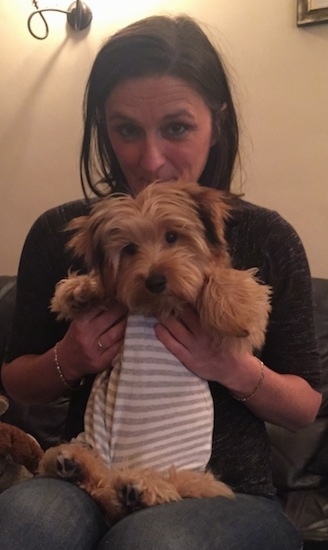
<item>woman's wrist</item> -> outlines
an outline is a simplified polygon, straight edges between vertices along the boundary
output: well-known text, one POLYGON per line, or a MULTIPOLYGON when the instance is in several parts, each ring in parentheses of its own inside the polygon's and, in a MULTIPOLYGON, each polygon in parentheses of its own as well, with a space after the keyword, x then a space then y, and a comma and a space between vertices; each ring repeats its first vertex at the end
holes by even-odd
POLYGON ((53 349, 53 355, 54 363, 56 370, 58 378, 65 390, 73 390, 78 388, 84 384, 84 378, 71 378, 63 371, 62 364, 59 358, 58 343, 56 343, 53 349))
POLYGON ((260 390, 263 384, 265 376, 265 366, 261 360, 255 356, 249 354, 241 357, 233 358, 233 361, 230 365, 230 373, 231 375, 229 381, 225 385, 231 394, 236 400, 243 401, 247 401, 253 398, 260 390))
POLYGON ((242 402, 246 402, 254 398, 258 392, 261 388, 263 384, 265 374, 265 370, 263 362, 259 359, 258 358, 259 366, 259 374, 257 382, 253 389, 249 393, 243 394, 240 393, 238 394, 230 391, 230 395, 235 399, 238 401, 242 402))

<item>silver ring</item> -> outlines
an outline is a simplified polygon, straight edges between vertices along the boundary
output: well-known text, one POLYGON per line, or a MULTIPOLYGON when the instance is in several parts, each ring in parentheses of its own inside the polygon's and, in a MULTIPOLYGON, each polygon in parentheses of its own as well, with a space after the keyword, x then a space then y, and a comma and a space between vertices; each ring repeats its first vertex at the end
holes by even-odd
POLYGON ((100 350, 103 350, 104 348, 103 344, 101 342, 99 338, 97 341, 97 345, 100 350))

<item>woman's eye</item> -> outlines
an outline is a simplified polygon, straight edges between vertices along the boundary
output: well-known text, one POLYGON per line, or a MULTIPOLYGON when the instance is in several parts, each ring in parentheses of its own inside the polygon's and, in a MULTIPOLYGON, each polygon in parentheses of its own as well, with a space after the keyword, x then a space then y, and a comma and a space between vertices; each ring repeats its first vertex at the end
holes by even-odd
POLYGON ((131 124, 122 124, 116 128, 116 131, 120 136, 122 138, 125 140, 130 141, 137 139, 140 135, 140 131, 139 128, 131 124))
POLYGON ((168 244, 171 244, 177 241, 178 237, 178 236, 177 232, 171 231, 172 232, 167 232, 165 235, 165 239, 168 244))
POLYGON ((172 138, 176 138, 183 137, 190 129, 190 125, 188 125, 184 123, 174 122, 176 123, 171 123, 164 128, 164 134, 172 138))
POLYGON ((138 247, 137 246, 135 243, 129 243, 129 244, 125 246, 122 250, 122 252, 128 255, 132 256, 136 254, 137 252, 138 247))

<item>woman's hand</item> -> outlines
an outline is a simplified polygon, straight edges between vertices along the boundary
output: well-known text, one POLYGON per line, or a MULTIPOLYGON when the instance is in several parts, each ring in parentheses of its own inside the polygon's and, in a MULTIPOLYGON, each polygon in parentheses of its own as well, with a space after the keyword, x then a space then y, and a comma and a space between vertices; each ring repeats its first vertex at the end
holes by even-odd
POLYGON ((203 330, 198 314, 189 306, 178 319, 172 316, 156 326, 155 331, 158 338, 172 354, 176 356, 189 370, 199 377, 209 381, 216 381, 228 387, 237 375, 236 369, 240 369, 240 357, 235 355, 222 352, 219 347, 207 333, 203 330))
MULTIPOLYGON (((121 347, 125 331, 127 311, 120 305, 114 302, 108 310, 97 308, 83 315, 72 322, 65 336, 57 345, 57 361, 64 377, 68 384, 73 384, 82 378, 85 374, 101 372, 109 366, 121 347)), ((56 368, 56 359, 53 348, 40 355, 24 355, 15 359, 10 363, 4 364, 1 371, 2 377, 2 382, 8 393, 14 400, 22 404, 29 405, 51 402, 62 394, 65 389, 65 385, 56 368)))
POLYGON ((284 427, 291 430, 295 430, 303 427, 314 421, 320 406, 322 397, 320 393, 315 390, 301 377, 291 374, 279 374, 266 366, 262 367, 257 358, 247 353, 240 355, 222 353, 209 336, 204 332, 197 314, 192 308, 188 308, 178 320, 171 316, 164 322, 158 324, 155 328, 156 335, 166 348, 178 358, 184 366, 196 375, 209 381, 215 381, 223 385, 234 395, 240 399, 251 395, 253 396, 242 403, 261 419, 284 427), (263 381, 259 382, 264 374, 263 381), (254 392, 255 387, 259 389, 254 392))
POLYGON ((98 373, 102 371, 109 366, 119 351, 123 342, 126 324, 127 312, 123 306, 115 302, 107 309, 98 307, 82 315, 73 321, 64 337, 57 345, 57 349, 58 361, 65 379, 70 383, 82 378, 85 374, 98 373))
POLYGON ((158 338, 181 362, 187 368, 197 376, 208 381, 215 381, 226 387, 233 393, 239 393, 243 395, 249 395, 258 383, 261 370, 259 361, 249 353, 240 354, 232 352, 222 351, 217 343, 206 333, 201 324, 198 314, 189 306, 178 319, 172 316, 162 323, 156 326, 155 331, 158 338))

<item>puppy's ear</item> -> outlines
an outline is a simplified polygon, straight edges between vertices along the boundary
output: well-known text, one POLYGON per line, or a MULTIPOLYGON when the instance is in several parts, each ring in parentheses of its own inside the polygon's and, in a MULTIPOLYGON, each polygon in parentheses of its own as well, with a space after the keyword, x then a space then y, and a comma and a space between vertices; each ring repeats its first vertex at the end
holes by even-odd
POLYGON ((233 204, 232 205, 233 199, 228 193, 214 189, 203 187, 197 184, 189 184, 186 188, 186 190, 193 200, 200 219, 204 227, 207 242, 214 248, 226 248, 225 237, 225 222, 229 219, 233 204))
POLYGON ((88 216, 83 216, 73 219, 68 226, 68 230, 73 232, 73 235, 68 242, 68 248, 72 250, 75 255, 83 259, 87 267, 99 272, 104 264, 104 255, 103 248, 101 245, 98 228, 101 224, 101 220, 90 215, 88 216))
POLYGON ((222 225, 221 219, 219 224, 215 224, 215 218, 211 209, 207 207, 208 205, 201 203, 196 203, 197 211, 199 218, 204 226, 205 234, 206 239, 209 244, 215 247, 218 247, 223 244, 222 225))

